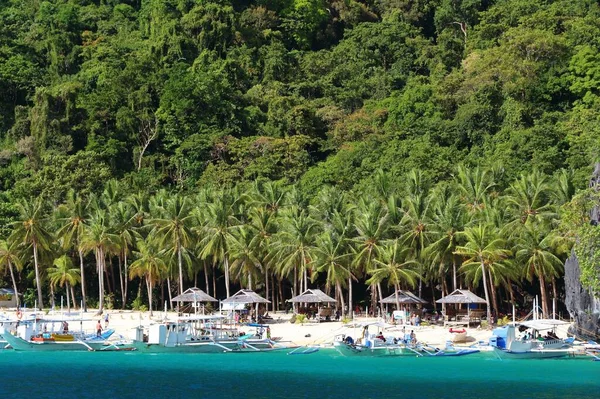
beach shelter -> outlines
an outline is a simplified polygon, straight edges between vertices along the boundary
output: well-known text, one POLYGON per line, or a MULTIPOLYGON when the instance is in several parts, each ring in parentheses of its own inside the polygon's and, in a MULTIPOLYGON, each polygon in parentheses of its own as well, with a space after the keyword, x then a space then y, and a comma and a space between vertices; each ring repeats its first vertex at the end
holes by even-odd
POLYGON ((327 295, 319 289, 307 289, 301 294, 291 298, 287 300, 287 302, 298 303, 335 303, 336 301, 335 299, 327 295))
POLYGON ((207 294, 202 290, 198 288, 194 287, 188 289, 181 294, 171 299, 172 302, 218 302, 218 300, 207 294))
POLYGON ((394 320, 400 320, 405 323, 409 318, 410 310, 410 305, 426 304, 428 302, 409 291, 399 290, 390 295, 379 302, 386 305, 386 313, 388 304, 398 305, 408 305, 408 307, 404 306, 402 309, 398 308, 397 310, 392 313, 394 320))
POLYGON ((320 304, 325 303, 336 303, 337 301, 333 298, 329 296, 319 289, 307 289, 301 294, 291 298, 287 300, 287 302, 296 303, 315 303, 319 304, 317 312, 319 322, 321 317, 325 319, 333 316, 332 309, 327 309, 322 311, 320 304))
POLYGON ((461 289, 457 289, 445 297, 444 297, 436 301, 436 303, 447 304, 469 304, 476 303, 474 304, 486 303, 486 300, 476 295, 468 290, 461 289))
POLYGON ((203 302, 218 302, 218 300, 209 295, 202 290, 196 287, 193 287, 188 289, 181 294, 171 299, 172 302, 187 302, 192 303, 195 310, 196 311, 198 305, 196 304, 203 302))
POLYGON ((411 292, 410 291, 398 290, 398 291, 387 297, 381 300, 380 303, 387 304, 396 304, 397 302, 401 304, 424 304, 429 303, 411 292))
POLYGON ((239 304, 256 304, 256 315, 258 315, 258 306, 262 303, 266 304, 271 302, 253 291, 248 289, 241 289, 233 295, 221 301, 221 304, 226 304, 230 305, 232 309, 236 309, 239 304))
MULTIPOLYGON (((435 302, 437 303, 446 304, 468 304, 466 305, 475 304, 486 304, 486 300, 476 295, 469 290, 461 289, 457 289, 445 297, 443 297, 435 302)), ((470 318, 471 307, 467 305, 468 313, 468 317, 470 318)))

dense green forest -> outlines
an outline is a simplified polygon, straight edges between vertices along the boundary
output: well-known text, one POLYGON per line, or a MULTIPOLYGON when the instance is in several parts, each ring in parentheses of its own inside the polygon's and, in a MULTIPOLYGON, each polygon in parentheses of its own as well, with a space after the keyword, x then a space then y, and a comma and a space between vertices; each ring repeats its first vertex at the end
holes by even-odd
MULTIPOLYGON (((600 146, 600 6, 593 0, 286 0, 264 1, 196 0, 0 0, 0 258, 5 286, 15 286, 29 306, 47 304, 59 295, 69 295, 76 306, 82 298, 93 306, 148 307, 194 284, 221 298, 240 287, 253 287, 281 307, 289 296, 315 284, 330 291, 346 309, 370 296, 372 304, 395 288, 411 288, 432 301, 462 285, 484 295, 492 312, 503 313, 512 301, 523 307, 532 295, 540 295, 545 315, 552 298, 562 298, 562 264, 573 243, 574 231, 587 225, 575 190, 585 188, 600 146)), ((592 262, 582 262, 592 266, 587 283, 597 282, 592 262)))

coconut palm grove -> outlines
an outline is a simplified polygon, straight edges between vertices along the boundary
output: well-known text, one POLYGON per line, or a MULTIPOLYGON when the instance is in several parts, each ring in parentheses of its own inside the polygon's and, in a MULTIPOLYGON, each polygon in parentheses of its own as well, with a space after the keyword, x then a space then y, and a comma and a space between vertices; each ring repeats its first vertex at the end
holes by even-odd
POLYGON ((242 288, 251 288, 272 301, 269 310, 285 310, 287 299, 315 286, 335 297, 344 315, 358 307, 376 312, 381 299, 400 289, 411 290, 431 303, 458 288, 468 288, 487 300, 488 321, 517 309, 529 310, 536 295, 545 316, 551 315, 553 303, 564 313, 564 262, 574 249, 580 258, 583 284, 597 291, 600 232, 589 223, 589 211, 599 195, 587 186, 600 150, 600 5, 593 0, 245 0, 0 0, 0 285, 16 290, 20 306, 46 308, 60 305, 78 308, 154 310, 193 285, 222 300, 242 288))

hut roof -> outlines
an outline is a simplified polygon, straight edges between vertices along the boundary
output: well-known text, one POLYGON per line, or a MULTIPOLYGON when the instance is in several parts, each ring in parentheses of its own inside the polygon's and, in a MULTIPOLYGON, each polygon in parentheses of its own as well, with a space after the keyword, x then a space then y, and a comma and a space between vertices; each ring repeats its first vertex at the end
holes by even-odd
POLYGON ((249 290, 242 289, 233 295, 223 300, 222 299, 222 303, 270 303, 270 301, 262 297, 253 291, 249 290))
POLYGON ((173 298, 172 297, 172 302, 206 302, 210 301, 213 302, 218 302, 218 300, 207 294, 202 290, 198 288, 194 287, 188 289, 181 294, 173 298))
POLYGON ((287 300, 288 302, 303 303, 335 303, 336 301, 335 299, 327 295, 319 289, 308 289, 299 295, 287 300))
MULTIPOLYGON (((399 303, 404 304, 424 304, 429 303, 411 292, 410 291, 398 290, 398 299, 399 303)), ((396 293, 395 293, 385 298, 380 301, 381 303, 396 304, 396 293)))
POLYGON ((452 303, 456 304, 471 303, 486 303, 486 300, 476 295, 469 290, 457 289, 450 294, 436 301, 438 303, 452 303))

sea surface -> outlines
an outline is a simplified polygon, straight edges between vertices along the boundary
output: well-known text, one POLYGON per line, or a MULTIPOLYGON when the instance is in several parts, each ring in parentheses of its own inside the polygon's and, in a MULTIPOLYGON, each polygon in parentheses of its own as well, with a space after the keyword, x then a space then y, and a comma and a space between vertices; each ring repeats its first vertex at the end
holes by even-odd
POLYGON ((503 360, 490 356, 477 355, 462 357, 431 358, 401 357, 374 358, 366 357, 343 357, 333 350, 324 350, 308 355, 287 356, 287 352, 206 354, 148 354, 131 352, 20 352, 0 349, 0 398, 219 398, 345 398, 502 398, 506 399, 523 398, 600 398, 600 362, 593 362, 588 359, 503 360))

